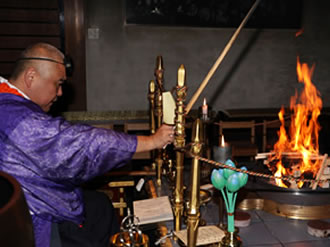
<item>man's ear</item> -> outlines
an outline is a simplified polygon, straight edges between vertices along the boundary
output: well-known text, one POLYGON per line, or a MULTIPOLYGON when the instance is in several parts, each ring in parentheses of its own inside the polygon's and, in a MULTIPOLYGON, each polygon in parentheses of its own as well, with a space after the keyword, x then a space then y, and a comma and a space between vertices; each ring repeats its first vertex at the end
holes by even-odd
POLYGON ((24 74, 24 81, 25 85, 27 88, 31 88, 33 82, 36 76, 36 70, 32 67, 31 67, 27 69, 26 70, 24 74))

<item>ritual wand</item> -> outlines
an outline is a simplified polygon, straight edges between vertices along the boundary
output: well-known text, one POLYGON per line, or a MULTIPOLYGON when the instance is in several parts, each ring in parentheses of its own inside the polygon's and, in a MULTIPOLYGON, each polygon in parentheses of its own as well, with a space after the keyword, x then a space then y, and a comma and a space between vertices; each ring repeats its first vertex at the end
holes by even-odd
POLYGON ((189 112, 196 101, 206 86, 210 79, 213 75, 220 64, 228 52, 231 47, 233 43, 236 39, 239 33, 250 17, 259 3, 260 1, 261 0, 256 0, 256 1, 251 8, 246 16, 243 20, 240 25, 235 32, 214 64, 202 82, 200 86, 191 99, 186 108, 186 113, 184 114, 188 115, 189 112))

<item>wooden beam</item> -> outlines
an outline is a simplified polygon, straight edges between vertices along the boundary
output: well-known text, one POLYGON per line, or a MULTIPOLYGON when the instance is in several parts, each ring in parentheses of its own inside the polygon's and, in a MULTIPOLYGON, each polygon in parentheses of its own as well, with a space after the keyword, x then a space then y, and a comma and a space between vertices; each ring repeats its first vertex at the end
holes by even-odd
POLYGON ((84 20, 85 10, 85 0, 63 0, 64 16, 64 21, 65 53, 71 57, 73 61, 73 66, 74 70, 72 76, 68 77, 68 83, 72 89, 67 96, 63 95, 63 97, 67 97, 68 101, 68 111, 81 111, 86 110, 87 105, 86 90, 86 74, 85 41, 85 24, 84 20))

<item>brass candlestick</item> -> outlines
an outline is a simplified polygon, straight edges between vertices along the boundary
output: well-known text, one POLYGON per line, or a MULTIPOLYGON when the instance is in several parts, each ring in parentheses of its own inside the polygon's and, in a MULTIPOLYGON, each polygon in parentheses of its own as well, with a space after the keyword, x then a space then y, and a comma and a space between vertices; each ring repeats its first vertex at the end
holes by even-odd
MULTIPOLYGON (((156 128, 155 109, 155 96, 156 86, 154 80, 151 80, 149 84, 149 93, 148 97, 150 106, 150 133, 153 134, 156 132, 156 128)), ((156 151, 154 150, 151 151, 152 169, 155 170, 156 165, 155 161, 156 155, 156 151)))
POLYGON ((157 85, 161 92, 164 92, 164 88, 163 84, 164 80, 164 72, 163 61, 162 56, 157 56, 156 61, 156 67, 154 72, 156 79, 156 81, 157 85))
MULTIPOLYGON (((188 215, 187 224, 187 231, 188 247, 195 247, 197 238, 198 227, 200 218, 200 213, 199 209, 200 205, 200 166, 198 158, 194 157, 192 161, 191 174, 191 190, 189 199, 187 215, 188 215)), ((193 126, 193 132, 191 152, 194 156, 198 156, 202 153, 203 141, 203 128, 201 119, 196 119, 193 126)))
POLYGON ((164 70, 163 65, 163 61, 161 56, 158 56, 156 60, 156 66, 154 74, 155 74, 156 82, 156 110, 155 114, 157 119, 157 128, 159 128, 162 124, 162 119, 163 115, 162 110, 162 94, 164 90, 163 81, 164 81, 163 74, 164 70))
POLYGON ((183 177, 184 165, 184 152, 182 149, 185 145, 185 125, 184 104, 186 96, 185 77, 185 69, 183 65, 181 65, 178 70, 178 81, 176 89, 176 96, 177 94, 176 103, 175 131, 175 140, 174 144, 177 149, 176 154, 176 175, 175 179, 174 202, 175 229, 175 231, 181 230, 182 220, 184 205, 183 177))
MULTIPOLYGON (((162 163, 163 165, 163 149, 157 149, 156 152, 156 164, 157 168, 156 172, 157 176, 157 185, 161 186, 162 163)), ((157 122, 157 127, 158 129, 161 125, 162 121, 161 122, 162 116, 162 98, 161 94, 157 94, 156 105, 157 122)))
MULTIPOLYGON (((159 128, 162 124, 163 113, 162 110, 162 92, 164 91, 163 82, 163 74, 164 70, 163 65, 163 61, 161 56, 157 56, 156 63, 155 74, 157 86, 156 95, 156 109, 155 113, 157 120, 157 128, 159 128)), ((157 185, 160 186, 161 184, 161 178, 162 172, 163 160, 164 150, 159 148, 156 152, 156 164, 157 168, 156 172, 157 176, 157 185)))

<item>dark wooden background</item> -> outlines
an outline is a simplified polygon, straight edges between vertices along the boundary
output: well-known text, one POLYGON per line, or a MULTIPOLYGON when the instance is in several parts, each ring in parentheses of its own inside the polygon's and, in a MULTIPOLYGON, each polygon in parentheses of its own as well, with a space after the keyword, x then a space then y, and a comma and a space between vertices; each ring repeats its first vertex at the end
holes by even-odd
POLYGON ((0 0, 0 75, 6 78, 11 74, 16 60, 24 48, 31 44, 38 42, 46 42, 55 46, 71 57, 73 61, 74 69, 72 76, 68 77, 68 82, 64 89, 64 95, 55 107, 54 112, 82 110, 86 110, 85 48, 84 8, 84 0, 32 0, 28 1, 24 0, 0 0))

